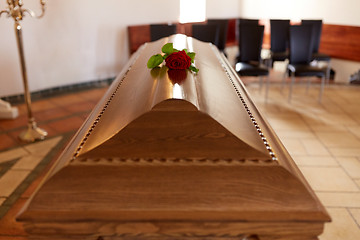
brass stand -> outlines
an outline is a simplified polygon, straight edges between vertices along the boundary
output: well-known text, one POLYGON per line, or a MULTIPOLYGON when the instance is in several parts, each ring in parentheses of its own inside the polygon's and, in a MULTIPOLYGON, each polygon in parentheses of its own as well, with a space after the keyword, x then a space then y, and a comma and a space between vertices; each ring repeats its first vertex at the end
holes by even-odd
POLYGON ((25 104, 26 104, 28 116, 28 125, 26 130, 20 133, 19 137, 22 141, 29 142, 33 142, 37 140, 43 140, 47 135, 46 131, 38 127, 36 122, 33 116, 31 105, 31 97, 28 85, 26 67, 23 47, 22 34, 22 28, 19 22, 23 17, 25 12, 29 13, 30 16, 39 18, 43 16, 45 11, 45 3, 43 0, 39 0, 42 7, 42 13, 37 17, 34 12, 28 9, 22 9, 22 0, 8 0, 8 10, 4 10, 0 12, 0 17, 2 13, 6 13, 8 17, 13 17, 15 24, 15 30, 21 66, 21 71, 23 80, 25 104))

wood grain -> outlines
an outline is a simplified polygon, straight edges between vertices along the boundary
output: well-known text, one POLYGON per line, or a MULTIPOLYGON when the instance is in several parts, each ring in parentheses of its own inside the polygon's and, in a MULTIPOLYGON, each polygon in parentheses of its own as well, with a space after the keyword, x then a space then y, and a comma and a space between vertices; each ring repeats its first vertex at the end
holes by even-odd
POLYGON ((150 25, 148 24, 145 25, 141 25, 129 26, 128 27, 129 49, 131 54, 135 52, 140 46, 147 42, 149 42, 151 41, 150 30, 150 25))
POLYGON ((256 235, 261 240, 309 240, 316 239, 316 237, 322 230, 321 224, 317 223, 290 223, 276 224, 264 222, 253 223, 215 222, 207 222, 203 223, 195 222, 186 223, 178 222, 158 222, 120 223, 106 222, 102 223, 92 222, 82 222, 80 223, 65 223, 61 224, 53 223, 41 223, 26 227, 33 229, 32 235, 39 239, 43 239, 41 233, 46 228, 48 235, 53 239, 65 239, 64 237, 60 237, 58 233, 63 233, 64 235, 78 231, 78 234, 72 234, 70 239, 97 239, 97 236, 101 236, 104 239, 128 239, 151 240, 159 239, 163 240, 178 239, 195 240, 204 239, 215 240, 242 239, 247 236, 250 239, 256 239, 256 235), (88 229, 97 229, 98 234, 94 236, 88 229))
POLYGON ((207 115, 198 111, 152 111, 143 115, 135 120, 113 137, 96 148, 80 156, 85 158, 90 157, 147 157, 179 157, 232 158, 236 159, 240 156, 245 159, 270 159, 270 156, 254 149, 234 136, 233 134, 207 115))
POLYGON ((322 34, 321 38, 320 49, 319 51, 327 54, 334 58, 344 59, 349 60, 356 61, 360 61, 360 27, 354 26, 337 25, 327 24, 323 24, 322 34))
POLYGON ((153 76, 145 66, 149 56, 164 43, 160 41, 147 44, 134 54, 129 65, 114 83, 40 185, 17 219, 22 222, 32 239, 103 239, 151 239, 220 240, 235 239, 286 240, 315 239, 323 230, 324 223, 330 218, 274 132, 253 103, 244 86, 225 58, 212 46, 193 39, 189 41, 185 35, 178 35, 168 40, 180 45, 192 42, 188 47, 198 53, 197 65, 201 70, 197 75, 189 74, 183 82, 174 84, 168 79, 166 74, 153 76))

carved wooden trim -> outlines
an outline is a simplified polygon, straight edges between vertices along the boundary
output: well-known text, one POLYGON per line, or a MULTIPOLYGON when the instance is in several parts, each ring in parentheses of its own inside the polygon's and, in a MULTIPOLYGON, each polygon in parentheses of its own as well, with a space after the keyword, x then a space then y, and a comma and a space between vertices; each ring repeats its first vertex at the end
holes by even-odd
POLYGON ((257 239, 264 240, 298 240, 302 239, 307 240, 316 239, 316 236, 322 232, 323 228, 321 224, 317 223, 276 223, 261 222, 255 223, 215 222, 134 222, 113 223, 105 222, 101 223, 95 222, 88 222, 66 223, 49 223, 32 223, 32 236, 36 236, 36 239, 43 239, 41 234, 43 229, 46 229, 48 240, 50 235, 52 239, 63 239, 61 236, 68 234, 66 239, 83 239, 126 240, 134 239, 143 240, 153 240, 157 239, 162 240, 197 240, 201 239, 212 240, 232 240, 240 239, 253 240, 257 239), (82 230, 85 234, 73 236, 72 232, 78 230, 82 230), (101 229, 98 236, 91 235, 93 229, 101 229), (88 236, 85 230, 89 231, 88 236), (71 233, 72 238, 68 238, 71 233))
POLYGON ((218 158, 214 159, 202 158, 120 158, 116 157, 110 158, 82 158, 80 157, 71 162, 72 165, 92 165, 96 164, 103 165, 116 165, 120 164, 131 165, 184 165, 226 165, 244 165, 242 164, 251 165, 258 164, 273 165, 278 165, 278 162, 270 159, 226 159, 218 158))
MULTIPOLYGON (((277 158, 273 150, 263 132, 251 110, 249 107, 249 105, 245 100, 240 91, 236 85, 234 79, 232 78, 232 74, 229 73, 235 70, 231 69, 228 65, 227 67, 222 60, 218 57, 219 62, 223 69, 227 77, 231 83, 236 93, 244 108, 252 122, 262 141, 268 151, 269 154, 272 160, 277 160, 277 158)), ((216 48, 214 45, 213 48, 214 52, 216 52, 214 48, 216 48)))
POLYGON ((130 66, 125 72, 118 84, 117 86, 104 105, 102 109, 97 116, 97 117, 93 122, 91 126, 88 130, 86 135, 85 136, 79 144, 79 145, 73 154, 72 159, 72 160, 76 158, 79 154, 87 140, 90 136, 93 130, 96 126, 105 112, 107 108, 115 96, 117 92, 122 84, 127 75, 130 71, 133 64, 135 63, 139 56, 137 56, 133 61, 130 66))

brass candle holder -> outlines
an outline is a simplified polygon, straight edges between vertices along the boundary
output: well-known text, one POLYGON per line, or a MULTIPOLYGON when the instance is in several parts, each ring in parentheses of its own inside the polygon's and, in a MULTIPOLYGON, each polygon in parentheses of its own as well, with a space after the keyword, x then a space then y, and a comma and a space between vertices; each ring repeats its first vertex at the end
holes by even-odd
POLYGON ((20 133, 19 137, 22 141, 29 142, 33 142, 37 140, 43 140, 47 135, 46 131, 38 127, 32 112, 31 103, 31 96, 29 90, 28 84, 26 67, 24 53, 22 35, 22 28, 19 22, 22 20, 26 13, 33 17, 40 18, 44 16, 45 10, 45 0, 40 0, 41 10, 40 15, 36 15, 34 11, 27 9, 23 8, 23 0, 7 0, 8 8, 0 11, 0 18, 2 14, 6 14, 7 17, 12 17, 15 22, 14 27, 16 35, 18 49, 19 53, 21 68, 21 72, 23 80, 24 90, 24 97, 28 115, 28 125, 26 130, 20 133))

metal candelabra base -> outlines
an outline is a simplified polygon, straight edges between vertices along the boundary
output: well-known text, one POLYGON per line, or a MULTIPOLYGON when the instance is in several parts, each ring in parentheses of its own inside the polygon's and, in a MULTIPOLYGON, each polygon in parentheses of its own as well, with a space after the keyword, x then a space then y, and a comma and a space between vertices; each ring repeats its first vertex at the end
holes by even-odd
POLYGON ((37 140, 43 140, 47 136, 47 132, 40 128, 38 128, 32 113, 31 104, 31 97, 29 88, 28 84, 26 68, 23 45, 22 32, 22 28, 20 22, 23 18, 25 13, 28 13, 31 17, 35 17, 40 18, 44 16, 45 10, 45 0, 40 0, 41 10, 41 15, 36 15, 32 10, 23 8, 23 0, 7 0, 8 6, 7 10, 0 10, 0 18, 2 14, 6 14, 7 17, 12 17, 15 22, 14 26, 19 53, 21 69, 22 76, 23 80, 24 90, 24 94, 25 102, 27 107, 28 115, 28 128, 18 136, 23 142, 33 142, 37 140))
POLYGON ((36 122, 32 120, 30 120, 28 124, 28 128, 24 131, 20 133, 19 137, 22 141, 27 142, 34 142, 36 141, 45 139, 45 138, 48 134, 46 131, 38 127, 37 126, 36 122))

